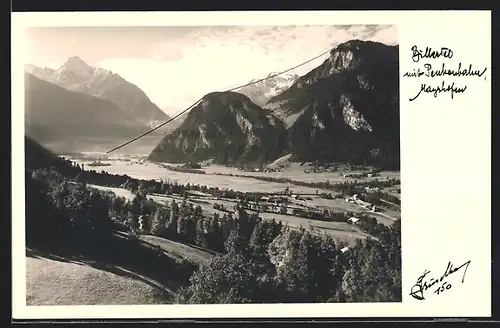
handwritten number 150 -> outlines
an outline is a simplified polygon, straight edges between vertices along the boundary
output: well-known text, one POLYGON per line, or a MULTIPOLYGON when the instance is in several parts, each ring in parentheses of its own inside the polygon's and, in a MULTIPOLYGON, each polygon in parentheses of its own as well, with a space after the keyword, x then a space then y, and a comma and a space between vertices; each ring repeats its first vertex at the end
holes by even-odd
POLYGON ((452 286, 452 285, 446 282, 443 282, 442 286, 438 287, 435 291, 434 293, 436 293, 438 295, 442 292, 446 290, 449 290, 452 286))

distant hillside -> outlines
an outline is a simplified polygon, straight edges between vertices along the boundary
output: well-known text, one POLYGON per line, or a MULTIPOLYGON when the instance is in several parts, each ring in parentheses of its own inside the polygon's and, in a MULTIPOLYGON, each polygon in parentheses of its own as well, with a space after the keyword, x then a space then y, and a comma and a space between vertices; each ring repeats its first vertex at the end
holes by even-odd
POLYGON ((166 136, 147 158, 152 161, 174 162, 189 161, 197 161, 212 159, 219 163, 239 163, 243 162, 264 163, 275 159, 281 152, 283 145, 284 125, 267 111, 254 104, 247 96, 234 92, 215 92, 206 95, 200 103, 191 110, 182 125, 172 134, 166 136))
MULTIPOLYGON (((163 127, 164 128, 159 129, 167 134, 172 132, 176 130, 176 129, 180 127, 187 117, 189 113, 189 111, 187 112, 182 114, 178 117, 171 121, 163 127)), ((174 114, 172 117, 175 116, 174 114)))
POLYGON ((52 152, 39 144, 30 138, 25 135, 25 167, 28 169, 35 169, 49 167, 54 161, 57 156, 52 152))
POLYGON ((329 58, 322 64, 297 80, 290 88, 270 100, 264 107, 272 112, 284 122, 287 127, 287 151, 294 153, 300 160, 311 160, 315 159, 341 161, 361 164, 374 163, 393 168, 399 167, 399 74, 398 47, 370 41, 352 40, 341 44, 331 51, 329 58))
POLYGON ((42 80, 29 73, 25 73, 25 119, 26 133, 35 140, 43 144, 53 141, 62 141, 67 144, 67 151, 73 151, 76 146, 86 147, 86 138, 95 138, 97 143, 101 139, 114 140, 118 141, 134 137, 148 129, 147 127, 123 112, 119 107, 112 103, 83 93, 73 92, 42 80))
POLYGON ((111 102, 120 108, 125 114, 134 119, 149 127, 155 127, 169 118, 166 114, 155 105, 141 89, 134 84, 126 80, 119 75, 105 69, 90 66, 80 58, 75 56, 68 59, 59 69, 55 70, 48 68, 43 68, 32 65, 26 65, 26 71, 45 81, 58 85, 68 90, 84 93, 111 102))

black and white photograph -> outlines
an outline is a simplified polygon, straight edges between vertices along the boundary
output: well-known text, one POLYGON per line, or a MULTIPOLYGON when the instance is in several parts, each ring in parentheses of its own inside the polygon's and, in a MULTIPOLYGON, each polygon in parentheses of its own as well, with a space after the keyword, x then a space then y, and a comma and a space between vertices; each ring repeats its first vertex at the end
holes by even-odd
POLYGON ((24 66, 26 305, 87 305, 349 303, 402 302, 400 131, 400 82, 398 25, 350 25, 194 26, 96 26, 26 27, 26 55, 24 66))

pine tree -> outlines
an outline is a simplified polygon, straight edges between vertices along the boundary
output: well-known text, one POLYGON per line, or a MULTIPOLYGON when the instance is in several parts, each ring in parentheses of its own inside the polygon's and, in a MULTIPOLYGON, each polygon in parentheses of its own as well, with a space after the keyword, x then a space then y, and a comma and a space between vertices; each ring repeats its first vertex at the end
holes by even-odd
POLYGON ((303 233, 299 243, 297 251, 295 254, 293 264, 292 266, 294 271, 294 284, 296 288, 295 292, 297 293, 298 301, 303 301, 304 302, 311 301, 310 296, 311 291, 310 270, 310 256, 309 254, 311 246, 311 237, 308 231, 303 232, 303 233))
POLYGON ((203 218, 196 221, 196 237, 195 241, 196 245, 200 246, 201 247, 207 247, 206 240, 206 235, 205 231, 204 222, 203 218))
POLYGON ((158 236, 162 235, 165 229, 166 223, 166 214, 164 210, 160 207, 158 207, 153 217, 151 225, 151 234, 158 236))
POLYGON ((244 240, 243 239, 237 230, 231 230, 231 231, 224 245, 225 247, 226 253, 235 255, 238 254, 244 254, 245 248, 244 240))
POLYGON ((187 217, 185 221, 186 227, 186 241, 192 243, 196 243, 197 231, 197 221, 193 215, 192 214, 187 217))
POLYGON ((174 199, 171 203, 169 219, 166 225, 166 233, 171 236, 173 237, 173 236, 177 235, 178 226, 179 208, 174 199))
POLYGON ((188 235, 187 226, 187 218, 180 215, 179 216, 177 222, 177 234, 179 239, 183 241, 187 240, 188 235))
POLYGON ((131 212, 129 212, 128 217, 128 224, 132 234, 137 234, 139 227, 139 222, 138 217, 135 213, 131 212))
POLYGON ((203 213, 202 209, 200 205, 197 205, 194 209, 193 215, 194 215, 196 219, 204 218, 203 217, 203 213))

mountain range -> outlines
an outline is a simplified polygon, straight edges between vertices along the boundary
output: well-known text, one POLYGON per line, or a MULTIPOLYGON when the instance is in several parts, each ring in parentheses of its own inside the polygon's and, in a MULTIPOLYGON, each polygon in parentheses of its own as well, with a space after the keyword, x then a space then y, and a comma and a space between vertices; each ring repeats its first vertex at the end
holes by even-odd
POLYGON ((259 82, 250 88, 240 89, 241 93, 231 92, 210 93, 191 111, 186 119, 174 133, 165 137, 149 156, 151 161, 176 161, 214 159, 219 163, 263 162, 291 152, 296 160, 304 161, 312 160, 348 162, 355 164, 369 164, 392 168, 399 168, 399 74, 398 47, 370 41, 352 40, 340 44, 330 52, 329 57, 320 65, 303 76, 286 77, 278 84, 273 77, 269 83, 259 82))
MULTIPOLYGON (((71 57, 57 70, 29 65, 25 65, 25 126, 27 135, 39 142, 60 153, 94 150, 113 146, 118 143, 125 142, 171 118, 157 107, 139 87, 108 70, 91 66, 78 57, 71 57)), ((151 137, 157 142, 160 136, 172 130, 173 125, 167 125, 152 133, 151 137)))
MULTIPOLYGON (((281 156, 292 154, 293 160, 306 161, 318 160, 378 165, 387 168, 399 168, 399 76, 398 47, 370 41, 350 40, 335 47, 324 62, 303 76, 270 74, 266 80, 253 80, 254 84, 242 88, 235 92, 213 92, 205 95, 199 104, 161 129, 152 142, 149 160, 163 162, 201 161, 211 159, 221 164, 268 163, 281 156)), ((77 146, 88 147, 90 138, 102 146, 103 139, 116 144, 132 138, 170 118, 153 103, 141 89, 111 71, 90 66, 78 57, 71 57, 57 70, 27 65, 25 74, 26 126, 28 136, 44 145, 51 140, 61 141, 69 151, 80 151, 77 146)))
POLYGON ((134 84, 126 80, 119 75, 105 69, 91 66, 77 56, 69 58, 60 68, 56 70, 48 68, 43 68, 32 65, 26 65, 26 71, 45 81, 55 84, 70 91, 84 93, 113 103, 119 107, 124 113, 134 118, 147 127, 154 127, 169 118, 162 110, 155 105, 141 89, 134 84))
POLYGON ((146 126, 142 124, 126 113, 113 103, 84 93, 70 91, 57 85, 44 81, 29 73, 25 73, 25 125, 27 134, 38 142, 49 142, 53 140, 68 140, 68 149, 72 139, 76 138, 82 140, 86 138, 103 138, 118 139, 129 138, 147 130, 146 126))

